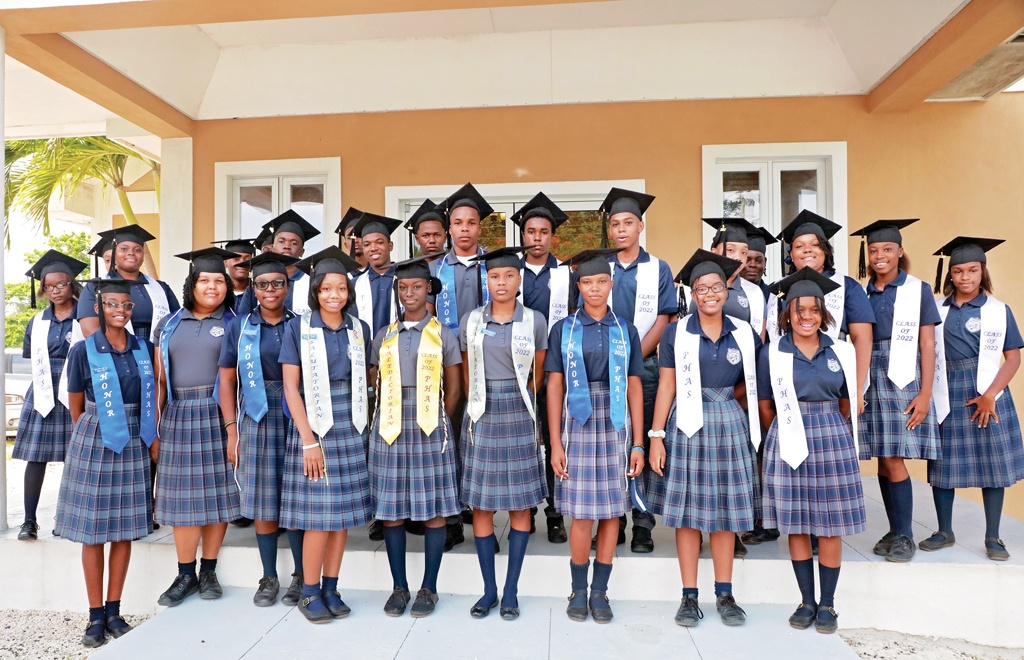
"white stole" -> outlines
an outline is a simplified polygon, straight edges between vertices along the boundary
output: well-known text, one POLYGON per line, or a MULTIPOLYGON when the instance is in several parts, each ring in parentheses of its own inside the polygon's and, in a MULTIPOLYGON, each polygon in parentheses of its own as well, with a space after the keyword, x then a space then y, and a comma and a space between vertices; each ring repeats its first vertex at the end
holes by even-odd
MULTIPOLYGON (((470 313, 467 331, 467 338, 470 349, 468 353, 471 391, 467 405, 470 419, 475 422, 479 420, 486 408, 486 386, 485 361, 483 349, 484 336, 488 331, 483 319, 485 310, 490 311, 490 302, 483 307, 477 308, 470 313)), ((523 312, 522 321, 512 321, 512 330, 511 351, 517 379, 523 400, 532 418, 535 418, 534 402, 528 387, 528 379, 533 365, 535 350, 534 321, 534 310, 517 303, 517 310, 521 305, 523 312)))
MULTIPOLYGON (((165 292, 159 281, 154 278, 147 276, 144 287, 150 299, 152 309, 150 341, 156 343, 156 333, 159 322, 170 313, 168 300, 165 292)), ((135 334, 133 326, 130 320, 126 324, 125 329, 130 334, 135 334)))
POLYGON ((354 426, 362 434, 367 427, 368 413, 366 363, 365 345, 361 326, 358 319, 349 317, 351 327, 348 331, 348 356, 350 360, 351 378, 351 390, 353 398, 352 416, 354 426))
POLYGON ((292 312, 300 316, 309 314, 311 310, 308 302, 310 279, 309 275, 303 274, 303 276, 296 280, 289 282, 292 289, 292 312))
POLYGON ((759 286, 741 277, 739 279, 741 287, 748 301, 749 317, 749 322, 759 336, 764 327, 765 315, 765 301, 763 292, 759 286))
MULTIPOLYGON (((979 354, 976 381, 976 389, 979 394, 984 394, 994 381, 1002 362, 1002 356, 1006 332, 1006 308, 1005 304, 989 295, 980 309, 979 354)), ((948 378, 945 366, 944 329, 939 328, 936 333, 936 375, 933 396, 939 421, 943 421, 950 409, 948 386, 948 378), (938 355, 942 354, 941 363, 938 355)), ((949 309, 948 305, 940 304, 938 307, 941 319, 945 323, 949 309)), ((1003 395, 1001 391, 995 395, 997 399, 1003 395)))
POLYGON ((54 407, 55 403, 48 348, 48 337, 50 322, 40 312, 34 319, 30 337, 31 348, 32 379, 34 394, 34 408, 43 418, 47 417, 54 407))
MULTIPOLYGON (((64 367, 59 380, 58 391, 58 400, 66 407, 70 409, 68 386, 68 368, 67 358, 65 358, 64 367)), ((85 339, 79 322, 77 319, 73 321, 71 335, 69 342, 69 355, 70 353, 70 348, 81 341, 85 339)))
POLYGON ((560 266, 550 269, 549 280, 549 305, 547 317, 547 324, 549 328, 559 321, 567 317, 568 313, 568 302, 570 282, 570 267, 560 266))
POLYGON ((944 331, 944 326, 949 309, 948 306, 939 304, 938 309, 943 326, 936 329, 935 336, 935 366, 933 380, 933 390, 932 401, 935 407, 937 423, 941 424, 949 414, 950 410, 948 383, 948 377, 946 369, 944 331))
POLYGON ((320 439, 334 426, 333 408, 330 396, 329 367, 326 355, 326 350, 322 328, 311 328, 311 313, 302 315, 300 340, 301 348, 301 365, 306 411, 309 425, 313 433, 320 439))
MULTIPOLYGON (((648 261, 637 264, 636 283, 636 293, 632 323, 636 328, 641 341, 653 327, 657 320, 658 312, 658 296, 660 277, 660 260, 651 254, 648 261)), ((609 308, 614 309, 611 293, 608 300, 609 308)))
POLYGON ((907 274, 904 284, 897 286, 897 290, 894 307, 889 359, 887 369, 887 377, 901 390, 915 380, 919 347, 918 342, 920 327, 922 283, 919 279, 907 274))
MULTIPOLYGON (((370 282, 370 266, 355 278, 354 287, 357 317, 369 325, 372 331, 374 324, 374 311, 372 293, 370 282)), ((394 323, 397 319, 395 306, 392 300, 391 288, 389 288, 387 303, 389 308, 388 325, 394 323)))

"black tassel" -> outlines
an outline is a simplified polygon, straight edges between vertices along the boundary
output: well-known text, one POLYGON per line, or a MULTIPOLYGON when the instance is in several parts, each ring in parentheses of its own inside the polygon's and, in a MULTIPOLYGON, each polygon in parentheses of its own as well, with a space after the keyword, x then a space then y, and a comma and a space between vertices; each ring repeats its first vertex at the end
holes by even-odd
POLYGON ((677 291, 677 313, 680 318, 684 316, 688 313, 688 306, 684 287, 679 284, 677 291))
POLYGON ((609 247, 608 234, 608 214, 602 214, 602 230, 601 241, 600 245, 601 249, 606 249, 609 247))
POLYGON ((398 280, 397 277, 393 279, 392 289, 393 295, 393 302, 397 320, 404 321, 404 316, 402 308, 399 301, 398 288, 398 280))
POLYGON ((477 267, 478 271, 476 279, 477 281, 478 303, 478 307, 484 305, 483 298, 483 284, 482 279, 480 276, 480 272, 482 265, 478 263, 477 267))
POLYGON ((30 302, 31 308, 36 309, 36 301, 35 282, 34 278, 30 278, 30 302))
POLYGON ((575 275, 570 268, 570 278, 567 304, 568 314, 574 314, 578 309, 578 303, 577 305, 579 294, 578 287, 576 286, 575 275))
POLYGON ((719 245, 720 245, 724 236, 725 230, 724 226, 718 230, 714 236, 711 246, 712 250, 719 245))
POLYGON ((866 260, 866 239, 861 240, 859 255, 858 279, 862 280, 867 277, 866 260))
POLYGON ((940 255, 936 272, 936 275, 933 292, 937 294, 941 292, 942 287, 943 263, 943 257, 944 256, 940 255))
POLYGON ((100 273, 99 264, 100 257, 94 254, 93 273, 93 277, 100 277, 100 273))

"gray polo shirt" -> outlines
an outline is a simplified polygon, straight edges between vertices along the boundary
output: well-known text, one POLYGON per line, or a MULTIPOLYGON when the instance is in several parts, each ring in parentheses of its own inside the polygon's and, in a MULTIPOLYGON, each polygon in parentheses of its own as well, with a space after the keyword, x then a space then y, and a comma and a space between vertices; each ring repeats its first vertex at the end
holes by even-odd
MULTIPOLYGON (((453 280, 456 294, 457 318, 461 320, 466 314, 480 306, 482 290, 486 285, 482 283, 479 262, 468 266, 459 259, 453 249, 446 256, 429 263, 431 275, 437 277, 442 260, 447 259, 447 263, 453 266, 454 272, 453 280)), ((431 302, 436 303, 436 295, 431 302)), ((478 254, 483 254, 483 250, 479 250, 478 254)))
MULTIPOLYGON (((517 301, 515 311, 511 319, 503 323, 496 322, 491 315, 491 304, 484 306, 483 319, 486 325, 481 329, 484 334, 483 349, 486 380, 501 380, 516 379, 511 347, 513 322, 523 321, 524 310, 523 305, 517 301)), ((547 349, 547 328, 544 314, 534 312, 534 351, 542 351, 547 349)), ((461 351, 465 353, 469 351, 468 330, 468 313, 461 319, 459 334, 461 351)), ((543 378, 542 373, 537 376, 543 378)))
MULTIPOLYGON (((214 386, 219 372, 218 362, 226 329, 223 305, 206 318, 198 319, 188 309, 182 309, 180 322, 170 338, 168 347, 171 388, 183 388, 201 386, 214 386)), ((159 323, 156 339, 159 347, 165 323, 170 317, 163 317, 159 323)))
MULTIPOLYGON (((399 322, 399 361, 402 378, 402 387, 416 387, 416 371, 418 351, 423 329, 432 316, 428 314, 422 321, 409 328, 405 327, 405 323, 399 322)), ((441 325, 441 334, 443 365, 445 367, 461 364, 462 360, 457 336, 452 330, 441 325)), ((370 358, 370 365, 379 366, 379 357, 380 349, 389 328, 385 327, 379 331, 373 341, 370 358)))

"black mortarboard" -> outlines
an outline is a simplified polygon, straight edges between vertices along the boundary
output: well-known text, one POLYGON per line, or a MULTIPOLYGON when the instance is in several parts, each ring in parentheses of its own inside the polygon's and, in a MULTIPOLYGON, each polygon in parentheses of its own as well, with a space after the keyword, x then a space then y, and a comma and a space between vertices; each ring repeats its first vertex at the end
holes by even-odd
POLYGON ((420 206, 409 218, 404 225, 411 233, 415 234, 420 223, 426 221, 436 221, 441 223, 445 231, 447 231, 448 225, 447 220, 441 207, 436 204, 431 200, 427 198, 420 206))
POLYGON ((135 224, 131 224, 125 226, 99 232, 99 236, 114 243, 132 242, 142 245, 146 242, 155 239, 153 235, 139 225, 135 224))
POLYGON ((918 221, 918 219, 899 219, 897 220, 879 220, 850 233, 851 235, 861 237, 858 274, 858 278, 863 279, 866 275, 866 244, 885 242, 891 242, 902 246, 902 236, 899 230, 918 221))
POLYGON ((612 188, 602 203, 599 211, 607 218, 619 213, 626 212, 630 213, 641 219, 643 215, 655 199, 653 195, 617 188, 612 188))
POLYGON ((445 200, 442 205, 449 218, 452 211, 460 207, 466 206, 477 210, 481 220, 493 213, 493 209, 488 203, 480 194, 471 183, 467 183, 461 188, 445 200))
POLYGON ((619 252, 624 248, 602 248, 584 250, 570 257, 561 264, 575 269, 579 278, 603 274, 611 275, 611 264, 608 259, 609 256, 619 252))
POLYGON ((190 262, 190 273, 226 273, 224 260, 237 257, 237 254, 217 247, 208 247, 190 252, 174 255, 176 257, 190 262))
POLYGON ((748 244, 749 236, 758 233, 759 229, 744 218, 702 218, 703 222, 717 230, 710 247, 715 247, 720 244, 731 242, 748 244))
POLYGON ((238 254, 253 254, 257 251, 254 245, 255 239, 249 239, 238 238, 229 240, 213 241, 210 245, 221 246, 226 250, 238 254))
POLYGON ((986 252, 1003 243, 1005 239, 997 239, 959 236, 953 239, 936 251, 933 255, 939 257, 934 291, 938 293, 941 289, 943 270, 943 257, 947 257, 949 261, 949 267, 974 262, 987 263, 986 252))
POLYGON ((279 273, 287 275, 287 267, 297 263, 300 259, 286 255, 279 254, 272 252, 261 253, 244 262, 240 262, 240 265, 250 268, 250 274, 253 279, 261 275, 268 273, 279 273))
POLYGON ((364 212, 354 207, 349 207, 334 232, 343 237, 349 226, 353 223, 358 221, 364 214, 364 212))
MULTIPOLYGON (((46 275, 57 272, 66 274, 70 280, 73 280, 89 265, 50 248, 25 274, 25 276, 42 282, 46 275)), ((31 306, 35 308, 35 287, 30 283, 30 290, 31 306)))
POLYGON ((273 241, 273 233, 269 228, 264 227, 253 241, 254 244, 257 249, 262 250, 267 243, 273 241))
POLYGON ((112 249, 113 245, 110 239, 105 237, 102 237, 89 249, 88 254, 97 257, 102 257, 103 253, 112 249))
POLYGON ((347 275, 351 271, 360 269, 359 264, 350 256, 336 246, 330 246, 318 252, 295 263, 294 266, 312 277, 321 274, 335 273, 347 275))
POLYGON ((702 277, 709 274, 718 274, 725 283, 743 264, 736 260, 702 249, 697 249, 675 277, 673 281, 692 287, 693 282, 702 277))
POLYGON ((304 243, 308 241, 312 238, 320 234, 320 231, 304 219, 300 214, 290 209, 266 223, 263 227, 271 230, 275 235, 282 232, 292 233, 298 236, 304 243))
POLYGON ((839 288, 839 284, 810 267, 806 266, 791 275, 770 285, 769 290, 786 304, 799 297, 812 296, 824 300, 825 295, 839 288))
POLYGON ((522 252, 526 250, 528 246, 513 246, 509 247, 503 247, 477 256, 470 259, 470 261, 483 262, 487 269, 507 267, 521 268, 522 264, 522 252))
POLYGON ((775 237, 790 245, 796 237, 808 234, 812 234, 823 240, 828 240, 838 232, 842 226, 808 210, 803 210, 775 237))
POLYGON ((115 293, 130 294, 132 287, 139 286, 145 286, 146 283, 139 280, 128 280, 121 278, 95 278, 79 282, 82 284, 92 284, 97 295, 109 293, 115 293))
POLYGON ((398 284, 398 280, 405 279, 423 279, 427 280, 430 286, 429 294, 434 295, 440 292, 442 284, 438 278, 431 276, 429 265, 429 260, 444 255, 443 251, 432 254, 419 256, 394 264, 395 271, 394 296, 395 301, 398 301, 398 295, 397 290, 398 284))
POLYGON ((551 223, 552 233, 568 219, 568 215, 549 199, 543 192, 539 192, 530 200, 510 217, 511 221, 523 230, 528 219, 535 217, 545 218, 551 223))
POLYGON ((778 242, 776 238, 766 229, 758 226, 756 234, 752 233, 748 233, 748 250, 754 252, 765 254, 767 246, 778 242))
POLYGON ((381 233, 388 237, 403 224, 400 220, 395 219, 370 213, 363 213, 361 218, 356 223, 353 232, 353 234, 361 238, 373 233, 381 233))

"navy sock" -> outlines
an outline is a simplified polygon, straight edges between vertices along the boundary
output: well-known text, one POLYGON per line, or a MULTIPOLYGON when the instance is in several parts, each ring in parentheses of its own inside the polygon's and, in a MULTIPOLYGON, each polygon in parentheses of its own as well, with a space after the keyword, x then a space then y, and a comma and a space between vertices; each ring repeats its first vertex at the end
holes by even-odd
POLYGON ((983 488, 982 491, 984 509, 986 521, 986 538, 990 538, 999 539, 1000 522, 1003 505, 1004 495, 1005 488, 983 488))
POLYGON ((572 591, 578 593, 586 591, 588 586, 590 564, 589 560, 583 564, 575 564, 570 559, 571 581, 571 585, 572 591))
POLYGON ((591 592, 598 591, 606 592, 608 588, 608 583, 612 569, 612 564, 599 562, 595 558, 593 576, 591 583, 591 592))
POLYGON ((421 588, 425 588, 437 594, 437 579, 444 551, 446 536, 446 526, 434 528, 426 527, 424 535, 425 558, 424 563, 424 574, 421 588))
POLYGON ((337 591, 338 581, 338 577, 333 577, 323 576, 321 588, 321 598, 325 601, 337 606, 341 601, 340 596, 337 591))
POLYGON ((26 521, 37 521, 37 510, 45 474, 46 462, 31 461, 27 463, 24 478, 24 494, 25 516, 26 521))
MULTIPOLYGON (((312 584, 303 584, 302 591, 302 597, 303 599, 321 596, 321 587, 319 582, 312 584)), ((310 611, 317 612, 326 610, 326 606, 321 599, 311 601, 307 607, 310 611)))
POLYGON ((300 574, 303 572, 302 565, 302 553, 304 533, 302 530, 287 530, 286 534, 293 558, 294 568, 294 572, 300 574))
POLYGON ((115 601, 106 601, 103 609, 105 617, 120 616, 120 608, 121 600, 115 601))
POLYGON ((934 505, 936 510, 938 526, 939 531, 951 534, 953 532, 952 527, 952 515, 955 496, 955 490, 932 487, 934 505))
POLYGON ((278 577, 277 568, 277 557, 278 551, 276 531, 275 533, 264 534, 256 533, 256 539, 263 570, 264 577, 278 577))
POLYGON ((889 524, 890 532, 898 531, 895 515, 893 507, 890 485, 891 483, 887 477, 879 475, 878 481, 884 507, 889 524))
MULTIPOLYGON (((105 626, 105 610, 103 606, 99 607, 89 607, 89 622, 97 621, 104 622, 101 624, 105 626)), ((91 626, 89 630, 92 630, 91 626)))
POLYGON ((196 568, 197 562, 193 561, 188 563, 178 563, 178 575, 191 575, 194 579, 196 576, 196 568))
POLYGON ((821 590, 821 597, 819 602, 819 606, 834 607, 834 596, 840 573, 840 567, 829 567, 824 565, 819 562, 819 578, 821 590))
POLYGON ((217 563, 217 559, 215 558, 213 559, 201 558, 199 568, 200 572, 216 571, 217 563))
POLYGON ((792 560, 792 565, 798 584, 799 589, 801 593, 802 603, 813 607, 815 603, 815 589, 813 559, 807 559, 805 560, 792 560))
POLYGON ((530 534, 527 532, 511 529, 508 538, 508 565, 506 578, 503 590, 502 602, 513 607, 518 606, 518 583, 525 556, 530 534))
POLYGON ((909 477, 901 481, 897 482, 890 481, 889 487, 892 499, 892 505, 896 526, 894 531, 909 538, 913 538, 912 520, 913 512, 913 487, 909 477))
POLYGON ((385 524, 382 529, 390 569, 393 579, 393 587, 398 588, 408 589, 408 584, 406 570, 406 550, 407 542, 406 533, 403 525, 389 526, 385 524))
POLYGON ((480 601, 483 604, 494 603, 497 599, 497 590, 495 572, 494 547, 494 535, 489 535, 484 537, 474 536, 477 554, 484 585, 484 593, 480 601))
POLYGON ((691 597, 696 600, 698 598, 699 590, 696 588, 683 588, 682 592, 683 598, 691 597))
POLYGON ((714 589, 716 598, 724 595, 732 593, 732 582, 722 582, 714 581, 714 589))

